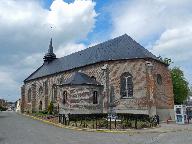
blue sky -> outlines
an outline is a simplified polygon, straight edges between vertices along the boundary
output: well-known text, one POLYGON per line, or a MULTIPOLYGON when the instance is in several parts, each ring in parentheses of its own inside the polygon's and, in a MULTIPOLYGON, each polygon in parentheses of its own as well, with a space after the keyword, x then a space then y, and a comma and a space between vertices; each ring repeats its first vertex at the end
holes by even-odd
POLYGON ((3 54, 0 58, 0 98, 4 98, 8 100, 14 101, 20 97, 20 89, 24 79, 43 63, 43 56, 47 50, 50 38, 53 37, 53 41, 55 52, 58 58, 88 47, 123 34, 126 33, 150 51, 156 55, 171 58, 173 61, 172 67, 177 66, 184 70, 185 76, 190 85, 192 84, 192 63, 191 59, 192 55, 192 1, 190 0, 132 0, 63 0, 16 0, 1 0, 0 5, 0 27, 1 31, 0 36, 0 49, 3 54), (50 27, 53 27, 52 31, 50 27))

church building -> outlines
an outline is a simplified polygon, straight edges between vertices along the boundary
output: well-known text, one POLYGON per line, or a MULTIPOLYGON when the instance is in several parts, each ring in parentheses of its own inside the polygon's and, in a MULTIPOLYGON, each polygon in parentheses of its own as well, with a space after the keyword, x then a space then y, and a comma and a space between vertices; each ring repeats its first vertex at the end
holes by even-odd
POLYGON ((129 36, 126 34, 110 40, 88 48, 84 50, 59 58, 57 58, 53 51, 52 40, 51 39, 48 51, 44 57, 44 63, 28 77, 24 80, 24 84, 21 88, 22 108, 22 112, 37 112, 47 110, 48 106, 52 102, 54 106, 54 111, 63 114, 83 114, 106 113, 114 112, 112 113, 143 114, 151 116, 158 114, 161 120, 166 120, 167 118, 174 117, 174 113, 173 109, 174 105, 173 90, 171 77, 168 65, 147 50, 129 36))

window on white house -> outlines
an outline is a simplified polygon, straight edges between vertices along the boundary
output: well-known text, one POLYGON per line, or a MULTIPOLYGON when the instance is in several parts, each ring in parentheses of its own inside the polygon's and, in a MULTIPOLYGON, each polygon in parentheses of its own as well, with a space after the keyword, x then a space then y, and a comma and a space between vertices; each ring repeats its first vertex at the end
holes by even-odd
POLYGON ((122 74, 120 78, 120 86, 121 88, 120 93, 122 98, 132 98, 133 96, 133 86, 132 75, 128 72, 126 72, 122 74))

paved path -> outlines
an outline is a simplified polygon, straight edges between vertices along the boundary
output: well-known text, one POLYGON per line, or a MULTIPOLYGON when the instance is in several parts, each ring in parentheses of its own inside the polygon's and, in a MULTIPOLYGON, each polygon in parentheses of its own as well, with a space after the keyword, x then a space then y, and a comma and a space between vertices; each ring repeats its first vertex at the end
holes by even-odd
POLYGON ((30 118, 17 114, 14 112, 0 112, 0 144, 166 144, 192 144, 192 131, 183 130, 178 132, 156 133, 146 133, 130 135, 125 133, 119 134, 121 133, 106 133, 90 132, 78 131, 60 128, 40 122, 40 121, 30 119, 30 118))

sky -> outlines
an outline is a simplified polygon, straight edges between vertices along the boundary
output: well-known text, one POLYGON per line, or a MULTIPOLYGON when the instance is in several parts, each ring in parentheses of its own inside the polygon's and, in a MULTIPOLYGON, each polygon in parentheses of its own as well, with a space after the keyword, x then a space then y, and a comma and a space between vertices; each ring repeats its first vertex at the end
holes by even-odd
POLYGON ((20 96, 20 88, 23 84, 23 80, 39 67, 43 64, 43 56, 47 51, 50 39, 52 36, 54 49, 54 50, 58 58, 86 48, 126 33, 150 51, 157 56, 161 55, 163 57, 171 58, 173 62, 170 67, 178 66, 183 70, 187 81, 192 85, 192 1, 190 0, 105 0, 22 0, 1 0, 0 3, 0 85, 0 97, 10 101, 16 101, 20 96))

